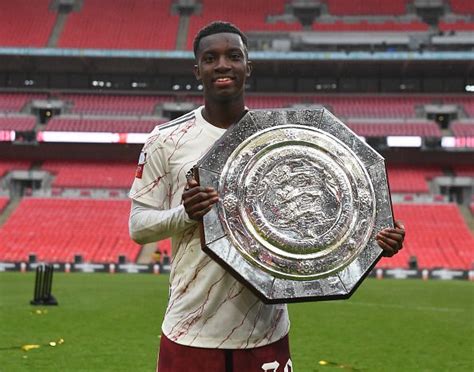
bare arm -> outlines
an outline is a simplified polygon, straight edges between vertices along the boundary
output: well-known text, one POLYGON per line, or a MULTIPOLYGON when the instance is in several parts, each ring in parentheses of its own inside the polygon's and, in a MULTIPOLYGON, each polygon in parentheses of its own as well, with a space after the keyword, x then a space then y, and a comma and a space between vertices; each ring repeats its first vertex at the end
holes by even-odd
POLYGON ((183 205, 167 210, 159 210, 133 200, 129 220, 129 230, 131 238, 137 243, 142 244, 158 241, 176 234, 197 222, 189 218, 185 210, 183 205))

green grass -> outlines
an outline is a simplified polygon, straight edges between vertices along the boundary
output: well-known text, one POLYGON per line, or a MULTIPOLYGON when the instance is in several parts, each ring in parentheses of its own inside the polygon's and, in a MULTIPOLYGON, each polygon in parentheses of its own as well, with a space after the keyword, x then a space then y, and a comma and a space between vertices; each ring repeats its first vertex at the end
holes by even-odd
MULTIPOLYGON (((366 280, 350 300, 289 305, 292 328, 290 336, 293 364, 296 372, 358 370, 367 371, 474 371, 473 333, 474 323, 474 284, 466 281, 376 280, 366 280), (322 360, 337 364, 320 365, 322 360)), ((54 274, 53 293, 59 302, 59 307, 36 307, 28 305, 33 296, 34 273, 0 273, 0 371, 154 371, 161 323, 167 300, 167 276, 119 274, 54 274), (40 344, 40 348, 25 352, 19 348, 26 344, 40 344), (61 338, 65 343, 54 347, 46 345, 61 338), (35 314, 36 309, 47 309, 47 314, 35 314)))

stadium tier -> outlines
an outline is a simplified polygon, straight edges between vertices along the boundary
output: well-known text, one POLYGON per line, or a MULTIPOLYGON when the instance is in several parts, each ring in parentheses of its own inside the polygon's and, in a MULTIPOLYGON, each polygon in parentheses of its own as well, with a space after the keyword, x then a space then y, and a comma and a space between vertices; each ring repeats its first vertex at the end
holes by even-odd
POLYGON ((453 168, 454 174, 457 176, 470 177, 474 177, 474 165, 454 165, 453 168))
POLYGON ((0 15, 0 22, 2 29, 0 33, 0 45, 5 46, 44 47, 46 46, 55 22, 57 13, 49 9, 50 0, 35 0, 33 4, 30 0, 16 0, 14 1, 2 1, 0 15))
POLYGON ((153 49, 170 50, 175 49, 178 31, 179 15, 170 13, 172 0, 143 0, 139 1, 131 0, 108 0, 92 1, 84 1, 81 11, 70 14, 58 43, 58 47, 69 48, 141 49, 153 49))
POLYGON ((442 133, 437 124, 433 122, 421 121, 403 122, 405 121, 391 122, 393 121, 386 122, 382 121, 372 122, 358 122, 349 120, 347 124, 354 132, 361 136, 368 137, 400 136, 441 137, 442 133))
POLYGON ((451 22, 445 21, 440 21, 438 25, 438 26, 440 30, 445 32, 454 31, 474 31, 474 24, 473 22, 461 21, 455 21, 451 22))
POLYGON ((0 117, 0 130, 30 131, 34 129, 36 122, 36 117, 32 115, 18 116, 14 116, 0 117))
POLYGON ((3 177, 7 173, 14 170, 26 170, 30 168, 31 164, 31 162, 27 161, 6 161, 0 160, 0 177, 3 177))
POLYGON ((61 161, 45 161, 41 169, 52 173, 56 176, 51 186, 59 188, 116 188, 129 189, 132 183, 136 165, 136 163, 104 162, 83 162, 61 161))
POLYGON ((387 168, 389 185, 392 193, 429 193, 429 186, 427 182, 434 177, 443 175, 441 168, 435 166, 429 167, 419 167, 407 165, 402 166, 390 166, 387 168))
POLYGON ((474 137, 474 121, 455 121, 451 123, 450 127, 454 135, 458 137, 474 137))
POLYGON ((319 32, 343 32, 347 31, 374 32, 388 32, 392 31, 405 32, 428 31, 429 27, 427 24, 416 20, 408 22, 398 22, 391 20, 387 20, 376 22, 370 22, 366 20, 361 20, 357 22, 348 22, 338 19, 333 22, 327 22, 323 23, 317 21, 312 24, 312 30, 319 32))
POLYGON ((328 12, 333 15, 345 16, 350 15, 402 15, 406 13, 406 5, 409 0, 394 0, 390 1, 376 0, 326 0, 328 8, 328 12))
POLYGON ((322 105, 328 108, 337 115, 342 117, 387 118, 416 118, 416 107, 424 104, 428 104, 438 99, 430 95, 424 96, 374 96, 370 95, 358 96, 330 95, 321 96, 319 95, 295 96, 250 96, 246 97, 249 107, 256 109, 261 108, 272 108, 289 107, 298 104, 303 104, 322 105))
POLYGON ((149 96, 127 95, 79 95, 81 94, 73 95, 68 94, 66 95, 62 95, 61 98, 72 105, 71 113, 90 114, 127 115, 150 115, 152 114, 157 103, 162 103, 173 100, 173 96, 149 96))
POLYGON ((4 196, 0 197, 0 213, 1 213, 8 203, 9 202, 9 198, 7 197, 2 197, 4 196))
POLYGON ((20 112, 25 105, 29 102, 34 99, 45 99, 47 95, 43 94, 39 94, 17 93, 0 93, 0 112, 20 112))
POLYGON ((273 23, 267 22, 267 17, 271 15, 280 15, 284 13, 285 9, 286 0, 277 0, 267 1, 263 0, 245 1, 226 2, 225 7, 222 7, 222 0, 203 0, 201 14, 195 15, 190 18, 187 46, 189 50, 193 49, 192 45, 195 34, 203 27, 210 22, 216 20, 222 20, 238 24, 240 29, 245 32, 258 31, 297 31, 302 30, 301 24, 297 22, 291 23, 279 22, 273 23))
POLYGON ((91 132, 106 132, 129 133, 149 133, 153 130, 155 126, 164 122, 164 120, 132 120, 123 118, 117 119, 91 119, 55 117, 49 121, 45 129, 47 131, 68 131, 91 132))
POLYGON ((126 200, 80 200, 70 199, 24 198, 6 222, 0 229, 0 261, 28 261, 28 254, 35 253, 39 261, 56 262, 72 262, 76 254, 81 254, 86 262, 116 262, 119 255, 124 255, 129 261, 134 262, 140 250, 140 246, 131 241, 128 234, 128 215, 131 204, 126 200))
POLYGON ((451 9, 454 13, 465 14, 471 15, 474 14, 474 2, 471 0, 449 0, 451 8, 451 9))
POLYGON ((474 261, 474 236, 467 226, 456 204, 397 204, 393 205, 395 218, 403 221, 405 225, 409 227, 403 249, 395 256, 389 259, 382 259, 377 266, 383 268, 408 268, 408 259, 412 256, 416 256, 419 268, 438 268, 469 269, 474 261))

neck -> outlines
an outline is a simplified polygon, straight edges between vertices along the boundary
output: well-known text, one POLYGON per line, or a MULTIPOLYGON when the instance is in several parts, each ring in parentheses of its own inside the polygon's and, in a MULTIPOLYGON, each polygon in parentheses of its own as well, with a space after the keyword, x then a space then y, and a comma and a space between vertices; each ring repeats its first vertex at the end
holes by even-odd
POLYGON ((205 100, 205 105, 202 114, 205 120, 217 127, 224 128, 226 129, 240 120, 243 115, 245 111, 245 107, 244 103, 243 98, 237 101, 221 102, 216 103, 205 100))

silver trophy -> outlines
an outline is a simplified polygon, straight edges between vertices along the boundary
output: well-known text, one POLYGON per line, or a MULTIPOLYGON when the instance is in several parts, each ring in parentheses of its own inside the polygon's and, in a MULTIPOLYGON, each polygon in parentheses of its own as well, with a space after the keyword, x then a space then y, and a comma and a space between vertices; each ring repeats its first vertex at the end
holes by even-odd
POLYGON ((349 298, 381 257, 382 250, 375 241, 376 234, 385 227, 393 227, 393 218, 384 159, 325 108, 313 110, 260 110, 250 111, 224 134, 194 169, 195 176, 203 187, 211 186, 217 190, 220 200, 203 219, 201 230, 202 248, 213 258, 258 295, 266 303, 293 302, 349 298))

